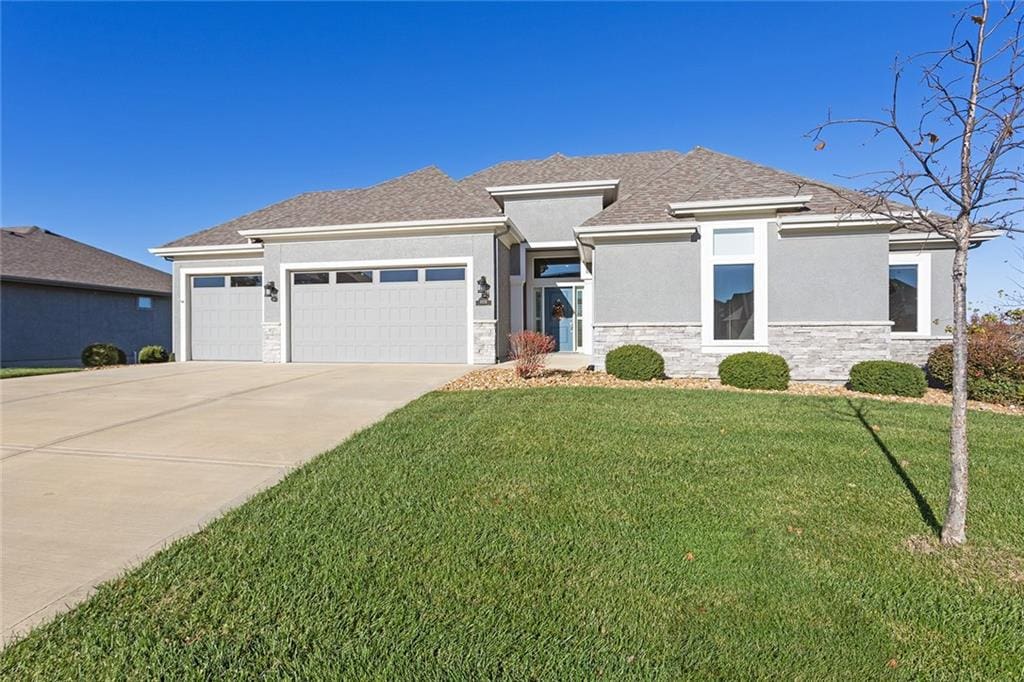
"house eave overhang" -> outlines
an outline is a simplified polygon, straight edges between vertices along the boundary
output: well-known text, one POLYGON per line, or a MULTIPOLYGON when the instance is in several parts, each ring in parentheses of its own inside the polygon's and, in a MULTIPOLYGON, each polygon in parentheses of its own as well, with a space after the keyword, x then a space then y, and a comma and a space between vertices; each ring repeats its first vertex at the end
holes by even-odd
POLYGON ((840 233, 885 232, 900 226, 900 222, 895 217, 863 213, 855 214, 833 214, 791 215, 778 217, 776 221, 780 236, 792 236, 816 234, 840 233))
MULTIPOLYGON (((954 240, 932 232, 894 232, 889 234, 890 250, 894 251, 903 250, 918 250, 931 248, 944 249, 953 248, 955 244, 954 240)), ((970 239, 971 246, 976 246, 1004 235, 1001 230, 987 230, 974 233, 970 239)))
POLYGON ((486 216, 478 218, 469 218, 348 224, 240 230, 238 234, 251 240, 259 240, 265 243, 307 241, 317 241, 377 237, 410 237, 455 234, 492 233, 506 243, 519 243, 525 239, 508 216, 486 216))
POLYGON ((140 295, 156 297, 168 297, 172 294, 170 290, 153 289, 144 287, 130 287, 48 279, 28 277, 13 275, 0 275, 0 282, 6 282, 58 288, 63 288, 102 291, 135 295, 140 295))
POLYGON ((691 239, 699 230, 699 224, 694 221, 674 221, 676 222, 582 226, 573 229, 581 258, 586 262, 591 262, 594 247, 603 243, 626 243, 670 239, 691 239))
POLYGON ((147 249, 151 254, 170 260, 178 258, 217 256, 229 256, 233 257, 248 256, 260 256, 264 250, 261 243, 247 243, 244 244, 210 245, 194 246, 160 247, 147 249))
POLYGON ((764 214, 770 214, 782 211, 806 209, 808 202, 812 199, 812 195, 755 197, 751 198, 682 202, 675 202, 669 203, 668 213, 674 217, 706 217, 719 216, 723 217, 739 215, 764 214))
POLYGON ((485 189, 496 202, 503 207, 506 198, 547 198, 561 196, 575 196, 590 195, 598 193, 602 195, 604 206, 608 205, 617 199, 620 179, 607 179, 605 180, 579 181, 486 187, 485 189))

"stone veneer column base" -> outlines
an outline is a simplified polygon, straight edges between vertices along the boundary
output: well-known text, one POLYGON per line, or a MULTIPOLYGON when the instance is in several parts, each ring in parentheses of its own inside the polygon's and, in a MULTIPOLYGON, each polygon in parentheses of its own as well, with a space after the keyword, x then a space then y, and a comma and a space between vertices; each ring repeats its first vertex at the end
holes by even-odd
POLYGON ((497 363, 496 320, 473 320, 473 364, 493 364, 497 363))
MULTIPOLYGON (((889 323, 809 323, 769 324, 768 344, 759 350, 779 354, 787 359, 793 380, 833 382, 848 381, 849 370, 856 362, 872 359, 888 359, 890 354, 889 323)), ((677 377, 717 378, 717 365, 732 352, 727 349, 702 352, 701 325, 697 323, 685 324, 648 323, 644 324, 594 324, 594 368, 604 369, 604 355, 615 347, 627 344, 641 344, 657 350, 665 358, 666 374, 677 377)))
POLYGON ((262 327, 263 331, 262 338, 262 362, 267 363, 280 363, 282 358, 281 333, 281 327, 280 323, 263 323, 262 327))
POLYGON ((890 353, 891 359, 916 365, 923 368, 927 362, 928 356, 935 347, 952 342, 952 338, 948 336, 930 336, 917 338, 893 337, 890 342, 890 353))

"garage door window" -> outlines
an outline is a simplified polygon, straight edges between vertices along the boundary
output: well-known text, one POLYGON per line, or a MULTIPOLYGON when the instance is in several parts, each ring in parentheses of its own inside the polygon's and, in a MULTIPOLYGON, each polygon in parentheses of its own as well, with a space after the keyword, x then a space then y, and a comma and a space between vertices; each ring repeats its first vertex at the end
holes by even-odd
POLYGON ((432 269, 427 269, 425 273, 426 277, 426 281, 430 282, 435 281, 464 281, 465 277, 465 272, 464 268, 434 268, 432 269))
POLYGON ((345 271, 336 273, 336 282, 340 284, 359 283, 372 283, 372 271, 345 271))
POLYGON ((262 286, 262 277, 259 275, 242 275, 240 276, 232 276, 230 279, 230 287, 257 287, 262 286))
POLYGON ((325 272, 316 272, 314 273, 296 273, 293 280, 295 285, 324 284, 329 284, 329 273, 325 272))
POLYGON ((194 288, 215 288, 224 287, 225 283, 223 276, 206 276, 202 277, 194 277, 192 281, 194 288))
POLYGON ((380 282, 385 283, 414 282, 418 281, 418 270, 413 269, 409 270, 384 270, 380 272, 380 282))

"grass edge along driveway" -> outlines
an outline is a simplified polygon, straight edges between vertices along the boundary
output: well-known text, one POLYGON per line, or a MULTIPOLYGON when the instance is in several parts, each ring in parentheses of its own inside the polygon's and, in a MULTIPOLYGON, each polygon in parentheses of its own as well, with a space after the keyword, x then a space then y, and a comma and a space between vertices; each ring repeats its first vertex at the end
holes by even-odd
POLYGON ((208 677, 402 678, 487 677, 591 678, 597 676, 826 679, 1015 678, 1024 667, 1024 506, 1020 505, 1024 419, 973 412, 971 546, 963 551, 938 550, 933 540, 945 500, 947 410, 882 402, 714 392, 608 389, 540 389, 523 391, 434 393, 416 401, 293 473, 282 483, 104 587, 92 599, 2 652, 0 674, 13 678, 208 677))
POLYGON ((43 367, 39 368, 27 367, 7 367, 5 368, 0 368, 0 380, 5 379, 21 378, 34 376, 74 372, 82 371, 85 368, 77 367, 43 367))

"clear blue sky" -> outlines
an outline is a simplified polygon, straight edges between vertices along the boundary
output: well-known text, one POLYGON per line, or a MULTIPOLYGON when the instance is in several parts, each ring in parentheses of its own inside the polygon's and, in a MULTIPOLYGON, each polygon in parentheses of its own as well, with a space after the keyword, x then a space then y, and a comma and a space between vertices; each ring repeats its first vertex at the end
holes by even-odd
MULTIPOLYGON (((195 3, 91 4, 4 3, 2 9, 2 222, 6 225, 34 224, 162 268, 146 249, 306 190, 363 186, 433 163, 457 178, 500 160, 548 156, 552 153, 583 154, 705 146, 822 180, 886 167, 893 149, 870 141, 866 130, 835 137, 825 152, 817 153, 802 135, 832 108, 837 115, 874 114, 888 98, 892 57, 944 45, 957 4, 755 4, 231 4, 195 3)), ((997 289, 1010 286, 1015 245, 1002 239, 972 253, 971 301, 991 305, 997 289)))

